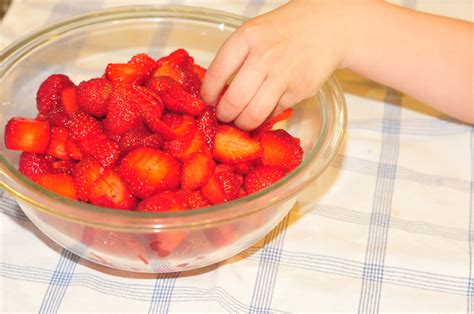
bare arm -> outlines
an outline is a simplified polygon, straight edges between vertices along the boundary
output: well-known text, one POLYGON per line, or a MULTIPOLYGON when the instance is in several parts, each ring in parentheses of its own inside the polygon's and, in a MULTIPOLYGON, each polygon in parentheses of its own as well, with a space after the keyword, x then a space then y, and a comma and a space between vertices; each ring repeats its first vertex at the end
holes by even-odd
POLYGON ((209 69, 202 88, 202 94, 205 101, 215 103, 222 88, 231 76, 236 75, 217 107, 218 117, 224 121, 233 121, 242 129, 251 129, 257 126, 273 112, 282 110, 295 104, 299 101, 316 93, 326 78, 338 67, 347 67, 369 78, 397 89, 463 121, 474 123, 473 79, 473 53, 474 27, 471 23, 415 12, 374 0, 346 1, 327 0, 315 1, 302 0, 289 3, 276 10, 251 20, 236 31, 222 47, 209 69))

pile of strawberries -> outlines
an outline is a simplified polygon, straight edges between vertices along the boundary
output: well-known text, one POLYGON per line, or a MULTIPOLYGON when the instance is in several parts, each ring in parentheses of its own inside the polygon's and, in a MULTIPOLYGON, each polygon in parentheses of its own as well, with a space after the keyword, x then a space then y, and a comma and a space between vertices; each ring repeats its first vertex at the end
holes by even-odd
POLYGON ((8 121, 5 131, 6 148, 22 151, 18 170, 38 184, 61 195, 99 206, 127 210, 150 211, 170 211, 200 208, 229 201, 260 190, 279 180, 301 163, 303 152, 299 140, 283 130, 272 130, 273 124, 291 116, 292 111, 288 110, 266 122, 251 133, 242 131, 234 126, 217 121, 214 107, 205 104, 200 98, 200 87, 206 70, 195 63, 193 58, 182 48, 156 61, 146 54, 138 54, 125 64, 108 64, 103 77, 81 82, 77 87, 66 75, 53 74, 42 83, 37 92, 37 108, 39 112, 36 119, 14 117, 8 121))

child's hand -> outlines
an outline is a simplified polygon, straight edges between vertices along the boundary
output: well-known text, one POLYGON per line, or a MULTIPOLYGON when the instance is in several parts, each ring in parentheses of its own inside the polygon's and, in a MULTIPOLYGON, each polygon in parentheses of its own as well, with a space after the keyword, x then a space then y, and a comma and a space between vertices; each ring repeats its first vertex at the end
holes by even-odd
POLYGON ((349 53, 351 42, 348 29, 352 18, 344 13, 355 7, 344 0, 340 5, 337 1, 293 1, 269 13, 250 20, 243 25, 225 42, 207 71, 201 91, 203 99, 208 103, 215 104, 224 86, 234 73, 235 75, 229 87, 217 105, 217 117, 224 122, 234 121, 237 126, 247 131, 258 126, 273 112, 279 112, 316 93, 325 80, 336 68, 344 64, 349 53))

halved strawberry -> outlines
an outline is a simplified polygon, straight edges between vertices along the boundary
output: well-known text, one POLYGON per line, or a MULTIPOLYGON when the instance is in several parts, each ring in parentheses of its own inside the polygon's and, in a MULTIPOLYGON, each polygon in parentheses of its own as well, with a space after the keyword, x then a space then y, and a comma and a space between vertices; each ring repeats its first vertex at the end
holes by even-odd
MULTIPOLYGON (((42 116, 39 120, 47 121, 51 127, 66 127, 68 126, 70 122, 70 118, 66 112, 64 111, 62 107, 60 107, 42 116)), ((38 116, 37 119, 38 120, 38 116)))
POLYGON ((48 155, 35 153, 22 152, 20 156, 19 165, 19 171, 24 175, 28 177, 33 180, 35 179, 37 175, 41 174, 50 173, 54 173, 53 163, 56 159, 53 157, 48 155))
POLYGON ((286 175, 286 172, 283 168, 274 166, 261 166, 252 170, 245 176, 244 183, 244 187, 247 194, 254 193, 271 185, 278 181, 286 175))
POLYGON ((137 64, 141 66, 145 75, 145 76, 149 76, 157 66, 157 62, 147 54, 143 53, 139 53, 139 54, 133 56, 128 62, 130 64, 137 64))
POLYGON ((179 193, 169 191, 165 191, 146 198, 142 201, 141 201, 137 207, 138 211, 155 212, 159 212, 176 211, 185 210, 188 208, 184 197, 179 193))
POLYGON ((183 84, 185 90, 192 95, 196 97, 200 97, 200 90, 202 83, 202 82, 198 75, 191 69, 189 69, 184 72, 185 74, 185 80, 183 84))
POLYGON ((202 114, 196 118, 197 127, 202 130, 205 136, 206 142, 208 145, 209 149, 212 149, 217 125, 217 119, 216 114, 215 107, 211 106, 206 106, 202 114))
POLYGON ((166 60, 171 62, 179 66, 184 69, 192 67, 194 63, 194 60, 185 49, 181 48, 179 48, 171 53, 167 56, 160 59, 158 62, 162 62, 166 60))
POLYGON ((82 140, 77 142, 79 148, 84 155, 89 155, 93 157, 104 167, 109 167, 114 165, 119 160, 120 156, 120 150, 118 144, 114 141, 105 136, 105 134, 101 133, 103 134, 98 134, 92 137, 88 137, 82 140))
POLYGON ((47 173, 43 174, 36 175, 35 181, 36 183, 53 192, 64 196, 73 199, 77 199, 76 192, 73 180, 71 176, 67 174, 63 173, 47 173))
POLYGON ((249 173, 258 163, 258 160, 251 160, 253 161, 243 162, 232 164, 233 166, 234 172, 238 174, 245 175, 249 173))
POLYGON ((251 138, 246 132, 229 125, 221 125, 216 128, 213 149, 213 154, 215 159, 221 162, 236 163, 258 159, 261 155, 261 147, 259 142, 251 138))
POLYGON ((102 126, 100 122, 89 114, 82 112, 77 112, 71 119, 68 125, 69 134, 72 140, 76 141, 80 141, 88 137, 93 137, 103 133, 102 126))
POLYGON ((81 160, 82 158, 82 154, 79 148, 71 138, 68 138, 66 142, 65 147, 67 153, 69 157, 75 160, 81 160))
POLYGON ((162 121, 170 128, 174 135, 174 138, 178 138, 193 134, 197 128, 196 123, 192 116, 188 115, 181 114, 167 113, 162 117, 162 121))
POLYGON ((51 136, 48 148, 46 153, 57 158, 65 160, 70 158, 66 150, 66 144, 69 137, 69 133, 66 128, 58 127, 53 127, 51 130, 51 136))
POLYGON ((264 132, 269 131, 271 130, 276 123, 289 119, 293 114, 293 108, 289 108, 267 120, 261 125, 256 129, 252 131, 252 137, 259 139, 264 132))
POLYGON ((180 186, 181 172, 181 163, 173 157, 157 149, 141 147, 130 152, 121 160, 120 169, 120 174, 122 178, 127 184, 132 193, 136 196, 143 199, 161 191, 168 190, 175 190, 180 186))
POLYGON ((171 78, 178 82, 178 83, 183 84, 185 79, 185 75, 180 66, 167 60, 162 60, 164 61, 158 61, 158 66, 157 66, 152 74, 152 77, 161 77, 166 76, 171 78))
POLYGON ((70 86, 73 86, 74 84, 66 75, 58 74, 53 74, 43 81, 38 90, 36 95, 37 107, 38 111, 42 114, 47 114, 51 112, 56 110, 62 106, 61 99, 61 94, 63 89, 70 86))
POLYGON ((77 192, 78 199, 84 201, 89 201, 89 192, 91 188, 105 169, 93 158, 87 157, 75 165, 73 173, 74 184, 77 192))
POLYGON ((125 184, 117 173, 110 169, 105 169, 103 173, 94 182, 89 190, 88 197, 91 203, 98 206, 107 207, 118 209, 133 209, 136 207, 137 201, 135 197, 131 193, 125 184))
POLYGON ((194 153, 188 160, 183 163, 182 175, 182 179, 181 184, 183 189, 187 191, 192 191, 201 187, 206 184, 210 177, 213 173, 215 168, 215 163, 212 159, 201 153, 194 153))
POLYGON ((70 119, 79 109, 77 102, 77 96, 76 87, 74 86, 70 86, 65 88, 64 88, 61 93, 61 98, 63 109, 63 110, 68 116, 70 119))
POLYGON ((112 84, 108 80, 101 78, 94 78, 87 81, 84 81, 79 84, 77 88, 77 99, 79 108, 87 113, 99 118, 103 117, 107 113, 107 109, 106 102, 113 90, 112 84))
POLYGON ((278 166, 283 168, 287 171, 291 171, 301 163, 303 154, 303 150, 299 144, 299 142, 287 132, 285 130, 279 129, 280 130, 267 131, 262 134, 260 142, 263 149, 262 160, 263 165, 270 166, 278 166))
POLYGON ((216 204, 226 202, 235 199, 239 197, 240 191, 243 181, 242 176, 237 174, 233 173, 231 168, 227 166, 223 165, 217 165, 214 174, 210 177, 208 181, 201 189, 201 191, 204 197, 209 200, 212 204, 216 204))
POLYGON ((182 113, 189 114, 193 116, 199 115, 205 110, 206 104, 199 98, 194 96, 181 88, 171 88, 161 92, 160 95, 162 99, 163 103, 166 108, 172 112, 177 113, 182 113))
POLYGON ((203 81, 206 73, 207 71, 206 69, 196 64, 193 65, 193 70, 198 76, 201 81, 203 81))
POLYGON ((122 154, 125 154, 138 147, 143 147, 160 148, 163 142, 162 136, 159 134, 152 134, 144 127, 139 127, 135 129, 130 130, 121 137, 118 143, 122 154))
POLYGON ((196 191, 189 192, 185 192, 184 196, 189 208, 194 209, 207 207, 212 205, 211 204, 202 194, 200 190, 194 190, 196 191))
POLYGON ((120 63, 109 63, 106 69, 105 75, 107 79, 114 83, 136 84, 140 84, 144 81, 146 77, 145 70, 140 64, 129 63, 125 64, 120 63))
POLYGON ((175 140, 165 141, 163 144, 163 150, 169 153, 173 156, 181 160, 185 160, 191 157, 192 153, 205 152, 207 148, 204 135, 202 131, 196 128, 193 133, 174 139, 175 140))
POLYGON ((190 233, 187 231, 168 231, 149 235, 149 245, 150 249, 154 251, 160 257, 166 257, 170 255, 186 238, 190 233))
POLYGON ((12 117, 7 123, 5 127, 5 136, 4 134, 5 145, 8 149, 15 150, 19 150, 34 153, 45 153, 48 148, 50 140, 50 127, 48 122, 25 118, 17 117, 12 117))

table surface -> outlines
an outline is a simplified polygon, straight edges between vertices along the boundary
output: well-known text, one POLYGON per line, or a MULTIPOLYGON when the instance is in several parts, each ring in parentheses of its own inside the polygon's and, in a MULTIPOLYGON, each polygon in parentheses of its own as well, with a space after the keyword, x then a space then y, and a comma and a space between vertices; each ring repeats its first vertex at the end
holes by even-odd
MULTIPOLYGON (((385 311, 428 311, 473 312, 473 219, 474 132, 472 127, 456 122, 399 92, 367 80, 346 70, 336 72, 345 92, 349 118, 346 142, 331 167, 313 184, 302 193, 292 211, 272 232, 253 247, 221 263, 190 272, 161 275, 131 274, 98 266, 71 254, 49 240, 34 227, 9 195, 0 190, 1 226, 0 296, 0 312, 182 312, 279 312, 318 311, 372 312, 385 311)), ((224 10, 252 17, 277 7, 282 1, 179 1, 85 0, 81 1, 53 0, 13 0, 0 26, 0 48, 4 47, 16 38, 49 22, 74 14, 117 5, 163 3, 196 5, 224 10)), ((406 0, 393 2, 423 11, 472 20, 473 1, 406 0)))

